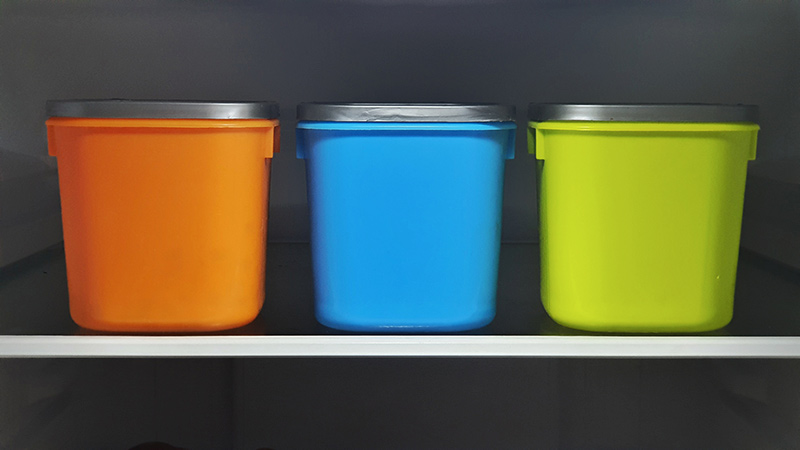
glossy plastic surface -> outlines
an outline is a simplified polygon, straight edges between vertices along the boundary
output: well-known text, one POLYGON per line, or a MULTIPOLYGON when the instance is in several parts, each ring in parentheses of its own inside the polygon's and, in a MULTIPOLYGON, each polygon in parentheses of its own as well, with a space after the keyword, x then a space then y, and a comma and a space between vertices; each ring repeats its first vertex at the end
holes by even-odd
POLYGON ((346 123, 300 122, 298 126, 298 156, 307 159, 308 188, 312 226, 312 250, 315 284, 317 318, 323 324, 335 328, 359 331, 453 331, 482 327, 494 318, 501 223, 504 160, 513 156, 515 125, 511 123, 481 124, 346 123))
POLYGON ((278 131, 275 120, 134 119, 87 119, 53 118, 47 121, 50 154, 58 159, 71 315, 76 323, 86 328, 106 331, 165 332, 209 331, 237 327, 253 320, 263 304, 268 191, 270 162, 278 131))
POLYGON ((638 332, 691 332, 711 330, 724 326, 731 320, 747 162, 754 158, 758 126, 750 123, 664 123, 554 122, 530 123, 529 147, 539 160, 541 257, 542 269, 541 294, 546 310, 554 320, 568 327, 597 331, 638 332))

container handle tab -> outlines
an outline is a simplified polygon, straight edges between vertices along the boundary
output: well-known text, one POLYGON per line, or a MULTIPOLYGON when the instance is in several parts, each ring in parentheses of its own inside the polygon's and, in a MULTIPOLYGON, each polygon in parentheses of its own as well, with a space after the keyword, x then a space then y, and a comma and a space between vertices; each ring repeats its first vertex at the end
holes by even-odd
POLYGON ((306 159, 305 142, 305 137, 304 139, 305 133, 298 128, 296 134, 296 159, 306 159))
POLYGON ((536 159, 543 160, 545 159, 545 153, 543 143, 543 137, 542 132, 538 129, 532 127, 528 127, 527 132, 528 150, 529 154, 535 154, 536 159))
POLYGON ((54 128, 53 125, 48 124, 46 125, 47 133, 47 138, 48 154, 51 156, 56 157, 57 153, 54 128))
POLYGON ((507 133, 508 136, 504 151, 504 159, 509 160, 514 159, 515 155, 516 131, 517 130, 511 130, 511 132, 507 133))
POLYGON ((751 137, 749 145, 748 154, 748 160, 755 160, 756 158, 757 138, 758 130, 751 132, 751 137))
POLYGON ((276 125, 272 130, 272 144, 266 156, 268 158, 272 158, 274 153, 280 153, 280 125, 276 125))

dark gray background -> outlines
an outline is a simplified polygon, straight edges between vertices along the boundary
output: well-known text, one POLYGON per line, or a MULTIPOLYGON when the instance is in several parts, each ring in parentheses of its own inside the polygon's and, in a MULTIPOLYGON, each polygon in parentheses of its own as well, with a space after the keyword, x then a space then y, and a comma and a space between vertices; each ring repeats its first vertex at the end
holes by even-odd
POLYGON ((764 449, 786 450, 800 447, 800 392, 797 388, 800 361, 723 360, 402 359, 370 359, 112 360, 0 360, 0 449, 123 450, 145 441, 159 440, 197 450, 254 450, 262 446, 280 450, 336 449, 494 450, 499 449, 764 449))
MULTIPOLYGON (((279 101, 283 108, 283 151, 274 159, 270 240, 305 241, 308 235, 304 166, 294 157, 293 108, 300 101, 483 101, 515 104, 520 110, 517 158, 507 163, 504 216, 505 241, 536 240, 535 159, 525 152, 524 111, 527 102, 750 102, 762 106, 758 164, 767 175, 800 158, 800 2, 783 0, 694 1, 576 0, 416 0, 200 1, 0 0, 0 266, 61 240, 56 161, 46 155, 44 101, 57 98, 267 99, 279 101)), ((248 360, 0 360, 0 449, 122 449, 153 438, 196 449, 273 447, 277 450, 320 448, 364 449, 675 448, 800 448, 800 366, 797 361, 469 359, 256 359, 248 360)))
POLYGON ((762 106, 759 163, 800 157, 800 7, 796 1, 678 1, 434 0, 177 1, 41 0, 19 1, 0 0, 0 266, 61 240, 55 159, 46 155, 44 103, 48 98, 137 98, 235 100, 276 100, 282 105, 282 152, 274 159, 269 230, 272 241, 307 241, 308 231, 304 163, 294 157, 294 107, 300 101, 432 101, 497 102, 517 105, 519 124, 517 158, 507 163, 503 237, 505 241, 536 241, 535 159, 525 151, 525 109, 528 102, 684 102, 751 103, 762 106))

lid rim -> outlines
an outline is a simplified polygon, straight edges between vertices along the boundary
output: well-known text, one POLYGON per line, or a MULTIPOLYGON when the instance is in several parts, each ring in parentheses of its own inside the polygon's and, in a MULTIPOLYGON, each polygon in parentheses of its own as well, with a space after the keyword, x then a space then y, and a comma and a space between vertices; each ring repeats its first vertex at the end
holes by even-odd
POLYGON ((528 120, 537 122, 550 121, 588 121, 621 122, 667 122, 686 123, 699 122, 703 123, 758 122, 759 111, 757 105, 729 104, 567 104, 545 103, 530 103, 528 109, 528 120))
POLYGON ((297 121, 339 122, 360 122, 364 123, 385 122, 444 123, 467 122, 514 122, 516 118, 516 111, 514 106, 497 104, 481 103, 300 103, 297 107, 297 121))
POLYGON ((233 102, 194 101, 184 100, 139 100, 117 99, 73 99, 69 100, 47 100, 46 105, 46 117, 93 118, 147 119, 279 119, 279 105, 275 102, 233 102))

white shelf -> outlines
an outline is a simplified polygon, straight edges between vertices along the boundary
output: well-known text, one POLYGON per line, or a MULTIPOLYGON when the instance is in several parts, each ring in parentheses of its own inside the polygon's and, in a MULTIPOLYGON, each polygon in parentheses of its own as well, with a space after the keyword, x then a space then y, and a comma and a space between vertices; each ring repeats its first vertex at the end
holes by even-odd
POLYGON ((52 357, 59 358, 111 357, 579 357, 604 358, 800 358, 800 337, 713 337, 691 336, 424 336, 6 336, 0 337, 0 356, 6 358, 52 357))
POLYGON ((506 244, 502 249, 497 318, 491 325, 473 332, 444 335, 360 335, 340 332, 323 327, 314 321, 309 250, 306 244, 270 244, 268 252, 267 299, 263 312, 253 324, 232 331, 201 335, 104 335, 79 328, 69 319, 63 250, 50 250, 0 272, 0 358, 50 357, 63 358, 107 357, 579 357, 602 358, 800 358, 800 273, 746 252, 742 254, 739 267, 735 318, 729 326, 716 332, 699 335, 635 335, 619 336, 584 333, 558 326, 547 317, 540 304, 538 293, 538 248, 529 244, 506 244))

